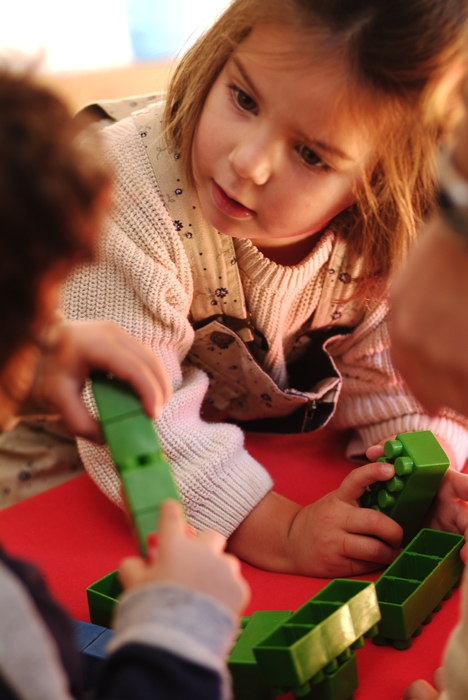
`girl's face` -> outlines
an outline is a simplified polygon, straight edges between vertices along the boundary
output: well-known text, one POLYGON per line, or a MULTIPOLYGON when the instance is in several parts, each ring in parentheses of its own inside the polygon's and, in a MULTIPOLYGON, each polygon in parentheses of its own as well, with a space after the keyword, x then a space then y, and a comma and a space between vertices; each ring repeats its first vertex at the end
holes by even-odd
POLYGON ((232 237, 250 239, 261 249, 295 245, 318 234, 339 213, 354 202, 353 190, 362 173, 371 164, 374 148, 370 135, 370 121, 365 119, 365 109, 352 109, 365 98, 346 84, 346 71, 341 59, 328 57, 320 48, 304 53, 297 48, 304 42, 304 36, 292 30, 269 26, 256 27, 229 59, 214 84, 203 107, 193 141, 193 169, 201 206, 207 219, 217 230, 232 237))

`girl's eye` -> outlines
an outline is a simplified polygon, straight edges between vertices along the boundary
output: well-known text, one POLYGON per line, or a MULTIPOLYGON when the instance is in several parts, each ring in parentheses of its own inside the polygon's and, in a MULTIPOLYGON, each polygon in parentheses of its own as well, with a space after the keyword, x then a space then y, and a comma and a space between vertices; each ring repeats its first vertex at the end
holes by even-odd
POLYGON ((297 147, 297 151, 302 159, 307 165, 319 167, 325 169, 329 168, 325 162, 324 162, 316 152, 304 145, 302 145, 297 147))
POLYGON ((240 108, 245 111, 251 112, 257 110, 257 105, 255 101, 245 92, 239 88, 232 86, 235 101, 240 108))

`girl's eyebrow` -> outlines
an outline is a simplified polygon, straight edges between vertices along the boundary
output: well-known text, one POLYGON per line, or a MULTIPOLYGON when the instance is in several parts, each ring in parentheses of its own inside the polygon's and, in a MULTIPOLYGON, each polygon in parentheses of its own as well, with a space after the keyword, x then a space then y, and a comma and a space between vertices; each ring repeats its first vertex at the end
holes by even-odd
POLYGON ((250 89, 254 94, 257 94, 257 90, 255 86, 247 72, 245 68, 236 56, 232 56, 232 61, 235 65, 250 89))
MULTIPOLYGON (((316 147, 341 159, 347 161, 355 162, 354 158, 347 154, 336 146, 310 137, 304 134, 306 141, 312 146, 316 147)), ((246 69, 241 62, 236 56, 232 56, 232 60, 239 72, 254 95, 258 94, 255 86, 246 69)))
POLYGON ((354 158, 353 158, 337 147, 333 145, 327 143, 316 139, 309 139, 310 144, 319 148, 343 160, 354 162, 354 158))

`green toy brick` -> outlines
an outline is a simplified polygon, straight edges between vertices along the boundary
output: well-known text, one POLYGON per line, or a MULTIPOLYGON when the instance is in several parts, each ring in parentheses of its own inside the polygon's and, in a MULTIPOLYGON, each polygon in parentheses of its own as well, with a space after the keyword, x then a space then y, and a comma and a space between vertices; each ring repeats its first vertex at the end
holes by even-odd
POLYGON ((431 431, 421 431, 410 433, 398 434, 395 440, 387 441, 384 446, 385 457, 379 461, 394 463, 396 475, 388 481, 374 483, 361 499, 361 506, 370 507, 380 510, 400 524, 404 530, 403 547, 415 536, 449 466, 449 459, 431 431))
POLYGON ((113 571, 92 584, 86 589, 90 619, 93 624, 109 628, 111 625, 111 621, 114 608, 117 602, 118 597, 122 592, 122 588, 118 576, 118 571, 113 571))
POLYGON ((140 552, 145 552, 147 548, 147 538, 150 533, 154 533, 157 529, 159 520, 159 507, 157 508, 153 508, 145 512, 135 513, 132 514, 132 529, 136 540, 137 540, 140 552))
POLYGON ((168 498, 180 500, 170 467, 163 454, 152 420, 143 412, 139 399, 128 385, 108 375, 98 373, 93 376, 93 390, 98 408, 101 425, 109 450, 120 476, 140 552, 146 554, 148 533, 156 531, 158 525, 160 504, 168 498))
POLYGON ((358 687, 358 678, 355 652, 347 651, 336 660, 335 664, 331 664, 326 668, 322 679, 317 679, 315 683, 311 684, 311 690, 309 694, 305 696, 305 700, 351 700, 358 687))
POLYGON ((306 695, 309 686, 327 665, 332 663, 355 643, 368 629, 373 628, 380 617, 379 609, 376 601, 375 590, 369 594, 374 588, 373 583, 349 581, 337 579, 299 609, 266 638, 254 647, 254 655, 267 680, 273 685, 280 688, 289 688, 296 694, 306 695), (361 607, 367 623, 361 624, 358 612, 361 607), (348 602, 352 602, 353 614, 348 602))
POLYGON ((236 700, 269 700, 274 697, 273 689, 264 676, 253 653, 253 647, 263 639, 274 629, 291 615, 291 611, 256 611, 249 619, 232 650, 228 660, 228 665, 233 681, 233 689, 236 700))
POLYGON ((159 463, 153 464, 136 469, 123 470, 120 474, 128 505, 132 513, 146 511, 152 508, 158 510, 162 500, 169 498, 179 500, 178 492, 171 474, 165 463, 159 461, 159 463))
POLYGON ((371 585, 365 581, 341 579, 335 579, 318 593, 314 598, 315 601, 325 601, 334 602, 342 605, 347 604, 349 607, 354 627, 356 639, 357 640, 365 635, 370 637, 381 617, 375 586, 371 585))
POLYGON ((459 554, 464 541, 464 536, 423 528, 376 582, 376 590, 382 617, 378 627, 378 636, 374 641, 378 644, 389 642, 399 649, 408 648, 411 644, 411 638, 419 633, 421 625, 430 619, 432 613, 458 582, 462 573, 463 567, 459 554))
POLYGON ((269 682, 278 687, 301 687, 309 681, 331 661, 338 656, 355 641, 354 629, 349 608, 330 603, 317 603, 309 602, 295 613, 296 625, 291 617, 288 623, 281 626, 258 645, 254 650, 255 657, 269 682))
POLYGON ((135 413, 143 413, 140 400, 128 384, 115 378, 110 379, 106 374, 99 372, 92 373, 92 388, 99 414, 101 423, 110 423, 122 417, 135 413))
POLYGON ((134 414, 130 416, 120 418, 118 421, 102 425, 103 433, 113 459, 119 471, 134 469, 156 463, 164 458, 151 419, 143 414, 134 414))

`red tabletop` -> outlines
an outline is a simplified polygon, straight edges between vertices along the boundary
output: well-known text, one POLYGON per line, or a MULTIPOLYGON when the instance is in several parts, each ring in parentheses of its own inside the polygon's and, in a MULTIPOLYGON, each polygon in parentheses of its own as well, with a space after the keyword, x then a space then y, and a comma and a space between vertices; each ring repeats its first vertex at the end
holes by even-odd
MULTIPOLYGON (((123 513, 102 494, 86 474, 0 512, 0 539, 9 553, 34 562, 42 571, 52 591, 75 619, 89 620, 85 591, 87 586, 116 568, 123 556, 135 553, 135 547, 123 513)), ((273 477, 278 492, 304 505, 315 500, 336 487, 353 467, 344 457, 346 434, 326 430, 305 435, 247 435, 246 444, 249 452, 267 468, 273 477)), ((398 651, 390 647, 376 647, 369 640, 357 653, 359 687, 354 700, 400 700, 404 688, 417 677, 431 679, 433 670, 439 665, 447 637, 458 619, 460 598, 458 589, 413 642, 410 650, 398 651)), ((243 563, 243 572, 252 589, 252 598, 245 615, 257 610, 282 609, 295 610, 321 589, 329 580, 265 572, 243 563)), ((361 578, 376 580, 380 573, 361 578)))

